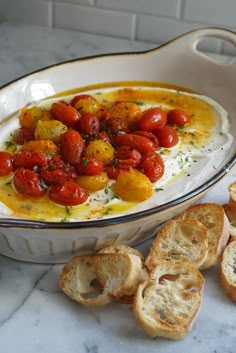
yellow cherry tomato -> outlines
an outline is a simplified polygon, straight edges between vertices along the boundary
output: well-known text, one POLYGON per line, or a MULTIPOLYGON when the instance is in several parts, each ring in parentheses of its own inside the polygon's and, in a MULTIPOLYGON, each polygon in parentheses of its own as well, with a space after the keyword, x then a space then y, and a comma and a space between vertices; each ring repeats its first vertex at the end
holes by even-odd
POLYGON ((135 202, 140 202, 145 200, 152 196, 153 192, 153 187, 151 182, 148 177, 147 177, 136 169, 131 168, 128 170, 120 172, 114 185, 114 190, 117 195, 122 199, 126 201, 135 202))
POLYGON ((101 172, 103 173, 93 176, 83 175, 78 177, 77 182, 81 187, 85 189, 87 193, 91 193, 102 189, 106 187, 108 183, 109 179, 106 173, 105 172, 101 172))
POLYGON ((102 140, 94 140, 89 143, 85 150, 85 156, 89 157, 93 157, 98 159, 102 161, 102 162, 106 164, 108 162, 113 158, 114 154, 114 149, 111 144, 106 142, 102 140))

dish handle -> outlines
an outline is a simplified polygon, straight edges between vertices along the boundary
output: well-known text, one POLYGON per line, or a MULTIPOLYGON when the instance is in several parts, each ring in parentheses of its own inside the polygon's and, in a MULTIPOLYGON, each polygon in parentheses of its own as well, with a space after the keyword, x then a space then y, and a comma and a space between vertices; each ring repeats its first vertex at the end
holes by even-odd
MULTIPOLYGON (((182 35, 182 36, 178 37, 169 43, 176 44, 176 46, 181 47, 181 51, 186 53, 196 55, 203 58, 210 60, 211 58, 198 49, 198 45, 202 40, 214 38, 215 39, 219 39, 231 44, 236 47, 236 33, 230 30, 222 28, 212 27, 207 28, 197 29, 182 35)), ((236 61, 232 60, 227 65, 236 65, 236 61)), ((217 60, 217 64, 222 65, 226 64, 217 60)))

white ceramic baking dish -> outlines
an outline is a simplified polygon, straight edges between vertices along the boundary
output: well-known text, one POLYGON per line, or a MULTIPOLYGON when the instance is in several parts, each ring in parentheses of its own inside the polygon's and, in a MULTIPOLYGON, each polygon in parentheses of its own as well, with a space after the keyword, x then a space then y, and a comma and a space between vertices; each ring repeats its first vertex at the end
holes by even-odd
MULTIPOLYGON (((236 34, 228 30, 213 28, 205 28, 188 33, 156 49, 139 53, 127 53, 99 56, 79 59, 52 66, 33 73, 8 84, 0 89, 0 122, 6 117, 32 101, 38 100, 72 88, 98 83, 117 81, 155 81, 168 83, 186 87, 215 99, 229 112, 232 136, 236 136, 236 121, 234 117, 236 110, 236 101, 235 97, 236 85, 236 63, 223 64, 215 61, 197 50, 198 42, 209 37, 221 39, 236 45, 236 34)), ((20 260, 45 263, 57 263, 67 261, 72 255, 96 250, 106 245, 115 243, 132 244, 137 244, 154 235, 158 226, 168 219, 173 217, 189 205, 195 202, 227 173, 236 161, 235 146, 234 142, 222 166, 191 191, 161 205, 128 215, 99 220, 65 223, 40 222, 2 217, 0 219, 0 253, 7 256, 20 260)))

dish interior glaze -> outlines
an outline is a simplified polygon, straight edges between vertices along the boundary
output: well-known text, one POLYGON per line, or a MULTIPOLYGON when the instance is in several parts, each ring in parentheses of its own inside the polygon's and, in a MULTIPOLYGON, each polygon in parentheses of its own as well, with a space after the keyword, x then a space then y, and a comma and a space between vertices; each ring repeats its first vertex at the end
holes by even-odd
MULTIPOLYGON (((143 111, 151 107, 157 106, 167 110, 178 108, 187 112, 190 117, 190 124, 178 129, 179 141, 177 145, 171 148, 160 148, 155 152, 162 156, 165 164, 165 172, 163 177, 153 184, 154 193, 148 200, 139 203, 122 201, 115 196, 113 189, 114 180, 110 180, 107 187, 90 195, 86 202, 78 206, 64 207, 50 201, 48 196, 37 198, 24 197, 18 194, 12 185, 12 175, 0 178, 1 193, 0 198, 0 210, 1 216, 9 216, 13 218, 20 218, 50 222, 63 222, 91 220, 109 218, 134 213, 152 208, 173 200, 193 190, 211 178, 222 166, 233 142, 233 138, 230 132, 230 125, 227 111, 212 99, 184 88, 160 83, 134 82, 118 82, 109 84, 100 84, 71 90, 37 102, 32 102, 29 106, 37 106, 49 108, 53 102, 63 99, 68 102, 77 94, 82 93, 91 94, 100 104, 108 105, 115 101, 125 100, 137 103, 143 111)), ((16 149, 16 145, 12 141, 12 132, 20 126, 19 121, 20 111, 1 122, 1 149, 13 153, 16 149)))

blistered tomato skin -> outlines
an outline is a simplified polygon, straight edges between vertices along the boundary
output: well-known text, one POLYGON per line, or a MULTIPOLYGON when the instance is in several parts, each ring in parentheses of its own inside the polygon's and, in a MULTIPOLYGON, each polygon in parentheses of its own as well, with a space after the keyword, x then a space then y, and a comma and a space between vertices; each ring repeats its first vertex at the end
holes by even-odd
POLYGON ((97 175, 103 172, 104 171, 104 167, 102 161, 98 159, 91 157, 83 157, 80 162, 80 163, 76 165, 76 169, 79 175, 88 175, 92 176, 97 175))
POLYGON ((45 154, 37 152, 23 151, 18 151, 20 152, 15 152, 12 157, 14 168, 19 168, 23 167, 24 168, 33 169, 34 167, 45 168, 46 168, 48 164, 48 160, 45 154))
POLYGON ((181 127, 186 125, 190 123, 190 118, 188 114, 184 111, 180 109, 175 109, 168 111, 167 116, 167 120, 170 125, 175 125, 173 126, 181 127))
POLYGON ((23 168, 19 168, 14 174, 13 181, 14 186, 18 193, 24 196, 28 196, 37 197, 43 196, 46 192, 46 189, 42 187, 40 179, 37 173, 31 170, 23 168))
POLYGON ((64 181, 64 182, 51 188, 49 191, 49 199, 54 202, 64 206, 75 206, 84 203, 87 199, 87 194, 85 190, 76 183, 72 181, 64 181))
POLYGON ((61 136, 61 155, 63 160, 68 163, 75 165, 79 163, 83 152, 84 152, 85 147, 85 143, 79 132, 78 132, 74 130, 68 130, 66 133, 61 136))
POLYGON ((142 159, 142 155, 141 154, 138 150, 128 146, 122 146, 117 149, 115 156, 116 167, 119 169, 127 169, 131 167, 135 167, 140 163, 142 159))
POLYGON ((63 182, 67 180, 71 180, 72 178, 70 174, 64 170, 62 169, 58 169, 56 170, 44 170, 40 173, 40 177, 48 186, 61 184, 63 182))
POLYGON ((34 134, 35 128, 30 128, 22 127, 15 130, 13 137, 14 140, 16 144, 22 145, 26 142, 33 140, 34 140, 34 134))
POLYGON ((139 129, 141 130, 150 132, 165 125, 167 120, 167 116, 165 110, 164 112, 161 108, 155 107, 147 110, 142 113, 142 116, 139 122, 139 129))
POLYGON ((134 134, 123 134, 125 135, 120 135, 115 137, 114 139, 114 143, 118 146, 128 146, 137 149, 141 154, 145 154, 156 151, 155 150, 155 148, 154 144, 149 138, 141 136, 134 134))
POLYGON ((171 126, 166 125, 162 127, 158 129, 157 129, 153 132, 157 137, 159 141, 160 147, 170 148, 171 147, 175 146, 178 142, 178 135, 175 129, 171 126))
POLYGON ((73 106, 69 105, 62 101, 60 101, 52 104, 51 111, 52 114, 55 119, 60 121, 64 124, 69 127, 75 127, 78 123, 78 122, 81 117, 81 115, 73 106))
POLYGON ((160 179, 164 174, 164 163, 162 159, 159 155, 155 154, 147 156, 146 156, 140 164, 139 166, 139 170, 141 170, 149 179, 152 183, 153 183, 160 179))
POLYGON ((0 176, 6 176, 10 174, 13 170, 12 158, 10 154, 7 152, 2 151, 1 153, 0 151, 0 176))
POLYGON ((142 136, 147 138, 150 139, 153 143, 155 148, 158 148, 159 147, 159 143, 158 139, 152 132, 142 131, 139 130, 137 131, 132 132, 136 135, 142 136))
POLYGON ((90 113, 85 113, 80 119, 78 122, 78 123, 77 127, 80 133, 87 135, 92 135, 96 134, 99 130, 100 128, 100 124, 99 120, 94 114, 90 113))

